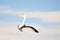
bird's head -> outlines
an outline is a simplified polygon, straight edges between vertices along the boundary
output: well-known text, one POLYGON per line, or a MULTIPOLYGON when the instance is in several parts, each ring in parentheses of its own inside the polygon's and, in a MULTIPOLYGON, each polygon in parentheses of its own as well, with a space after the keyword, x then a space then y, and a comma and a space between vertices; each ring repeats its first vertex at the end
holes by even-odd
POLYGON ((27 16, 25 13, 21 13, 20 16, 24 17, 23 18, 27 16))

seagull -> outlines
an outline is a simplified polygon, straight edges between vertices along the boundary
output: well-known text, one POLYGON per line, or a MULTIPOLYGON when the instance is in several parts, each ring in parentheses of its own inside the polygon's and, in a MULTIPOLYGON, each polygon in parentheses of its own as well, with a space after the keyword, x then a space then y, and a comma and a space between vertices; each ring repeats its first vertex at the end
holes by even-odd
POLYGON ((18 28, 22 33, 22 29, 25 28, 29 28, 33 30, 34 32, 39 33, 38 30, 37 31, 34 27, 30 26, 26 26, 25 23, 23 26, 19 28, 19 24, 18 27, 18 28))
POLYGON ((33 30, 34 32, 39 33, 38 30, 37 31, 34 27, 30 26, 26 26, 25 24, 26 16, 27 18, 26 14, 22 13, 21 16, 24 18, 22 24, 20 26, 18 23, 18 28, 22 33, 22 29, 25 28, 29 28, 33 30))

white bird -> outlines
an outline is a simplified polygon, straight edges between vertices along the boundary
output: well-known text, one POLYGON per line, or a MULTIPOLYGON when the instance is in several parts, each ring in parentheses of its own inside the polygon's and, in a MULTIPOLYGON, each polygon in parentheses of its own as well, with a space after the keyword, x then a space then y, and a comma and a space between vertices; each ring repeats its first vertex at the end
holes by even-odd
POLYGON ((25 16, 27 15, 23 13, 20 15, 24 18, 22 24, 20 25, 18 25, 18 29, 22 32, 22 29, 25 28, 31 28, 34 32, 39 33, 38 30, 37 30, 31 26, 27 26, 24 24, 27 16, 25 16))

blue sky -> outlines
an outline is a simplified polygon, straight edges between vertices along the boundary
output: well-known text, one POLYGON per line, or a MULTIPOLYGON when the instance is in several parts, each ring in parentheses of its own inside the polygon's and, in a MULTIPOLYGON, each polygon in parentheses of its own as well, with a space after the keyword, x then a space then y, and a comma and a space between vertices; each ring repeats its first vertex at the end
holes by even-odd
POLYGON ((0 5, 10 6, 12 8, 16 10, 21 9, 23 9, 27 11, 60 11, 60 0, 0 0, 0 5))
POLYGON ((36 39, 41 40, 54 40, 52 39, 56 40, 60 40, 60 30, 59 32, 60 28, 60 0, 0 0, 0 40, 26 40, 24 39, 29 40, 38 40, 36 39), (22 22, 23 18, 20 16, 21 12, 21 11, 26 13, 28 16, 28 18, 26 20, 26 24, 32 25, 33 27, 37 28, 38 31, 39 29, 39 33, 38 34, 32 33, 32 30, 30 34, 29 28, 27 31, 29 32, 23 32, 21 33, 17 28, 17 24, 22 22))
MULTIPOLYGON (((16 11, 24 9, 24 11, 29 12, 36 12, 34 11, 39 12, 51 12, 60 11, 60 0, 0 0, 0 6, 7 6, 16 11)), ((19 17, 15 15, 8 14, 2 13, 0 13, 0 21, 15 22, 18 22, 22 20, 21 17, 19 20, 19 17)), ((47 22, 43 22, 41 19, 31 18, 30 17, 30 21, 35 23, 40 24, 46 24, 44 23, 49 24, 47 22), (35 21, 33 21, 33 20, 34 20, 35 21), (32 20, 32 21, 31 21, 31 20, 32 20)), ((29 22, 29 19, 26 20, 29 22)), ((2 10, 2 9, 1 8, 1 10, 2 10)), ((55 22, 55 24, 56 24, 56 23, 55 22)))

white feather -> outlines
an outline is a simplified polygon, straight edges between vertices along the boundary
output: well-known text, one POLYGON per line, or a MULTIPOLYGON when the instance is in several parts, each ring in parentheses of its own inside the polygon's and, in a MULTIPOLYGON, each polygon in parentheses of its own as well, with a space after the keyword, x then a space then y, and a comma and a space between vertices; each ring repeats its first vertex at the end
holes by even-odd
POLYGON ((24 18, 21 25, 19 25, 19 28, 23 26, 25 23, 26 17, 27 17, 24 13, 20 15, 24 18))

